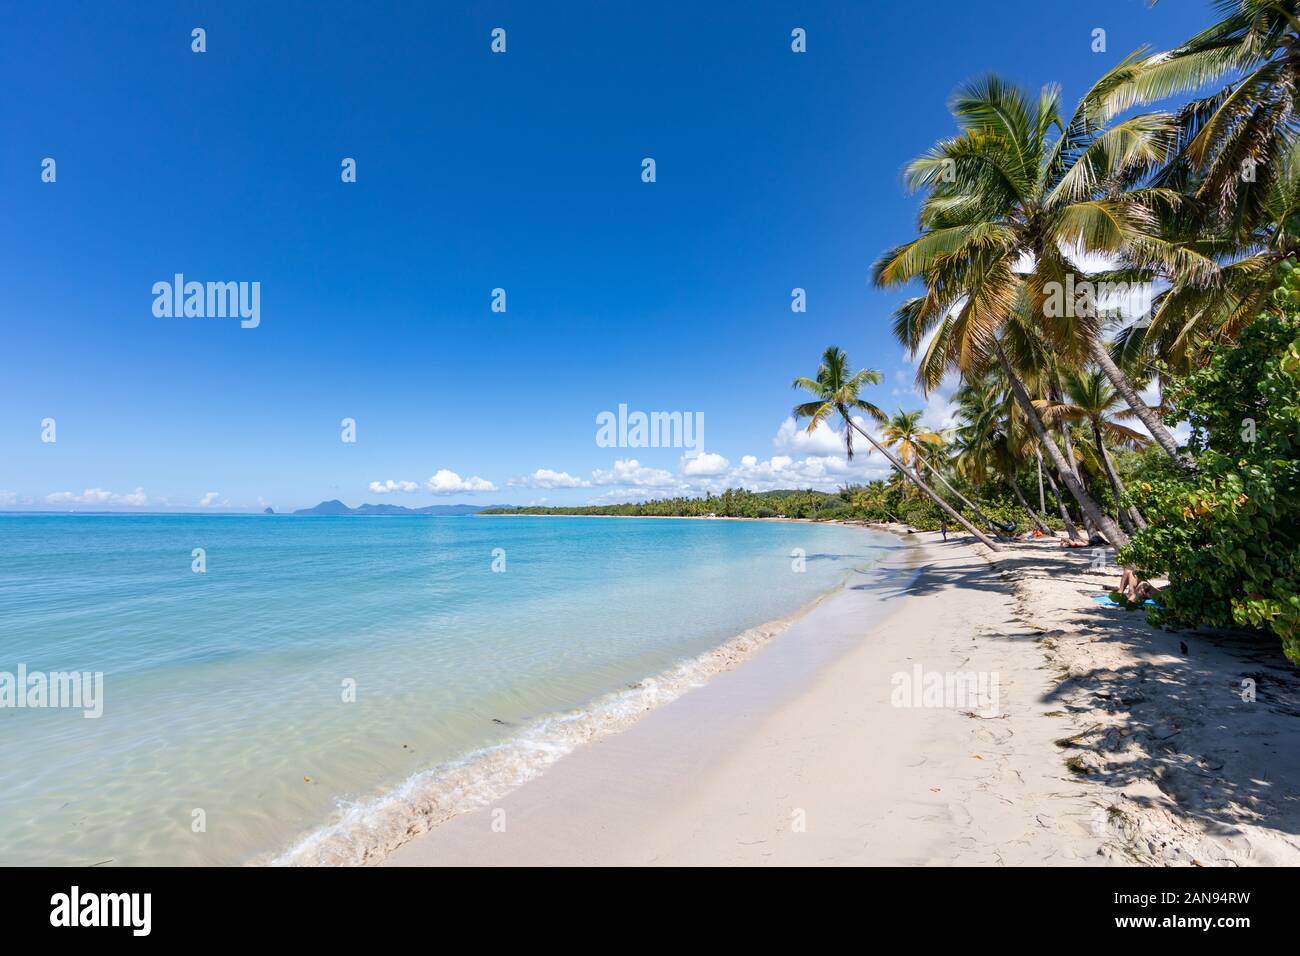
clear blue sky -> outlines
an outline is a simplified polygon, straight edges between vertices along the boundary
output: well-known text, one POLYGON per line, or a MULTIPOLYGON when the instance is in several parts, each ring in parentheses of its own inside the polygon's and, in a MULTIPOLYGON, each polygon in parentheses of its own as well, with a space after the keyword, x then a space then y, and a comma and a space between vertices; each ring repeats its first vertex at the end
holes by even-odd
POLYGON ((912 370, 887 331, 896 297, 868 286, 869 266, 884 248, 913 234, 916 202, 901 189, 901 165, 953 128, 944 103, 960 81, 994 70, 1032 87, 1058 80, 1072 101, 1106 68, 1143 42, 1166 48, 1212 21, 1208 2, 1185 0, 1149 7, 1140 0, 782 3, 709 3, 6 3, 0 15, 0 279, 4 361, 0 384, 0 508, 261 508, 291 509, 336 496, 347 502, 591 502, 744 482, 759 487, 836 483, 837 460, 825 442, 793 444, 779 432, 795 398, 789 379, 814 372, 821 348, 833 342, 889 378, 871 397, 887 407, 926 405, 910 388, 912 370), (598 448, 595 416, 624 402, 632 409, 703 412, 707 461, 683 476, 680 450, 598 448), (155 318, 151 286, 180 272, 188 279, 261 282, 261 326, 243 330, 236 319, 155 318), (425 484, 441 470, 493 484, 495 491, 435 494, 425 484), (416 482, 418 492, 371 493, 371 481, 416 482), (537 469, 563 472, 586 486, 559 489, 537 469), (807 289, 808 313, 790 312, 791 288, 807 289), (357 159, 358 182, 340 182, 341 158, 357 159), (489 52, 492 28, 507 29, 507 53, 489 52), (807 54, 790 51, 792 28, 807 29, 807 54), (357 420, 357 443, 340 441, 342 418, 357 420), (191 52, 192 28, 207 30, 207 53, 191 52), (1108 53, 1091 52, 1093 28, 1107 30, 1108 53), (489 310, 494 287, 507 290, 508 312, 489 310), (656 159, 658 182, 641 182, 642 158, 656 159), (43 158, 57 160, 57 182, 41 182, 43 158), (56 419, 57 442, 40 441, 44 418, 56 419))

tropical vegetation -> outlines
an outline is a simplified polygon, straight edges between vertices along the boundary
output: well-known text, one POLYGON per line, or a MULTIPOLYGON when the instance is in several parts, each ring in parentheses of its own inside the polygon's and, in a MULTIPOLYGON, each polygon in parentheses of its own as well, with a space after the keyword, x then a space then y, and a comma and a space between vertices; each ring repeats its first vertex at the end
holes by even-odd
POLYGON ((1143 575, 1166 575, 1170 582, 1150 616, 1159 624, 1248 628, 1277 636, 1293 661, 1300 661, 1300 271, 1300 0, 1216 0, 1219 20, 1172 51, 1138 50, 1120 60, 1070 107, 1054 84, 1032 92, 996 75, 966 83, 950 100, 955 131, 903 167, 906 186, 920 194, 917 228, 876 260, 871 277, 882 290, 907 290, 892 318, 892 332, 916 360, 918 390, 951 395, 957 421, 941 428, 916 409, 887 414, 868 396, 882 374, 852 367, 842 349, 825 347, 814 375, 793 380, 806 397, 792 412, 812 431, 824 422, 839 425, 850 459, 864 445, 889 461, 893 477, 829 494, 811 491, 745 492, 596 509, 588 513, 693 514, 894 520, 925 528, 960 526, 996 550, 999 538, 1031 528, 1109 543, 1143 575))

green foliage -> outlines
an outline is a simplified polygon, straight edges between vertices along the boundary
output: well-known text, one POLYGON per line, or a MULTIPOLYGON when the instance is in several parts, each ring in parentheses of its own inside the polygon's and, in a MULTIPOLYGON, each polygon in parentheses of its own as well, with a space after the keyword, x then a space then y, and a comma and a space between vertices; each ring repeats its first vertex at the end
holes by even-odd
MULTIPOLYGON (((834 494, 808 490, 785 490, 754 492, 743 489, 729 489, 722 494, 693 498, 680 497, 636 503, 564 507, 523 507, 490 509, 483 514, 590 515, 645 517, 670 517, 793 518, 813 520, 848 520, 883 523, 901 522, 920 530, 937 530, 946 522, 950 530, 961 532, 931 500, 901 482, 874 481, 866 485, 847 485, 834 494)), ((964 490, 989 517, 1006 525, 1018 524, 1021 531, 1030 528, 1030 519, 1008 493, 993 497, 977 496, 973 489, 964 490)))
POLYGON ((780 517, 825 520, 854 517, 848 504, 841 494, 831 494, 809 490, 782 490, 767 492, 754 492, 743 489, 728 489, 721 494, 694 498, 678 497, 635 503, 566 507, 525 507, 488 509, 484 514, 585 515, 647 517, 707 517, 769 518, 780 517))
POLYGON ((1159 597, 1163 608, 1151 613, 1153 623, 1182 625, 1239 626, 1269 630, 1281 639, 1284 651, 1294 663, 1300 662, 1300 274, 1292 259, 1282 265, 1282 286, 1273 293, 1278 311, 1260 316, 1243 331, 1235 345, 1213 347, 1207 365, 1171 382, 1167 393, 1194 429, 1189 448, 1197 463, 1196 475, 1154 471, 1136 481, 1130 491, 1152 526, 1138 534, 1118 558, 1145 575, 1165 570, 1172 583, 1159 597))

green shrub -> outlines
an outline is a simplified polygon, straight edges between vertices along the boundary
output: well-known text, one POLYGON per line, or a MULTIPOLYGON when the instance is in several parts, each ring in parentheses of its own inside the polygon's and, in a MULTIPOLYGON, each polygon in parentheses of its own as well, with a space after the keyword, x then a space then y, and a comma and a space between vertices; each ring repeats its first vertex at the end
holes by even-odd
POLYGON ((1243 330, 1236 344, 1215 346, 1207 365, 1169 384, 1168 393, 1190 422, 1194 433, 1188 447, 1198 466, 1195 475, 1153 468, 1132 486, 1131 493, 1152 527, 1137 533, 1118 558, 1146 575, 1166 571, 1171 583, 1159 598, 1163 607, 1150 613, 1153 623, 1187 626, 1241 626, 1271 631, 1280 639, 1287 657, 1300 665, 1300 317, 1300 271, 1290 262, 1284 264, 1283 285, 1273 295, 1279 311, 1262 315, 1243 330))

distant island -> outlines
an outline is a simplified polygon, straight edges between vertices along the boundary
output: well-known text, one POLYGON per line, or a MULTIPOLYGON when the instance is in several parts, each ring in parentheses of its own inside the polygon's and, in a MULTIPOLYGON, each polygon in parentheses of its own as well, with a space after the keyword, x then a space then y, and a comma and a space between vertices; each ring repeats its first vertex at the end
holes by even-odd
POLYGON ((350 507, 336 499, 321 502, 314 507, 296 510, 291 514, 299 516, 337 516, 342 515, 397 516, 401 515, 414 516, 456 516, 476 514, 489 508, 502 508, 508 506, 496 505, 472 505, 466 504, 444 505, 434 505, 416 508, 390 504, 363 504, 355 508, 350 507))

